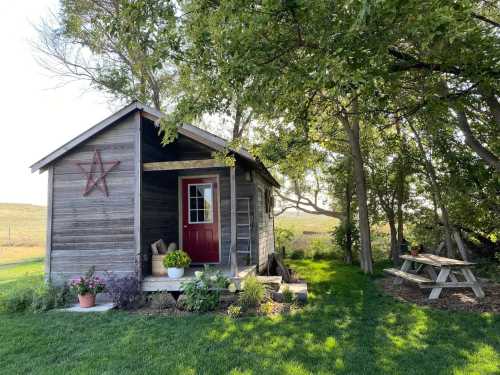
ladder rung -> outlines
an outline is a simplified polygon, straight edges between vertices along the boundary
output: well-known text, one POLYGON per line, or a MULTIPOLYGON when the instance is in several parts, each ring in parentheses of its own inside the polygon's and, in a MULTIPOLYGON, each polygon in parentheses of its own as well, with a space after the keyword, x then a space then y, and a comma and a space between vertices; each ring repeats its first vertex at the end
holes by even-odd
POLYGON ((240 254, 249 254, 252 253, 248 250, 237 250, 237 253, 240 254))
POLYGON ((235 239, 240 240, 248 240, 251 238, 247 237, 238 237, 235 239))
POLYGON ((247 214, 250 212, 248 211, 236 211, 236 213, 243 214, 247 214))
POLYGON ((250 226, 250 223, 246 224, 248 223, 243 224, 239 223, 241 224, 237 224, 237 226, 250 226))

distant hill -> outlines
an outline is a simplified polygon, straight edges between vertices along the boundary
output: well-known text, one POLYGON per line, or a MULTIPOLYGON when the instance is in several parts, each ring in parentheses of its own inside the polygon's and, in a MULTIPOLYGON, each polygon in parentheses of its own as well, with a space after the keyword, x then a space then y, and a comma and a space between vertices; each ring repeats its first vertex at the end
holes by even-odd
POLYGON ((26 204, 0 203, 0 246, 43 246, 45 242, 46 210, 46 206, 41 206, 26 204), (10 232, 10 240, 9 237, 9 230, 10 232))

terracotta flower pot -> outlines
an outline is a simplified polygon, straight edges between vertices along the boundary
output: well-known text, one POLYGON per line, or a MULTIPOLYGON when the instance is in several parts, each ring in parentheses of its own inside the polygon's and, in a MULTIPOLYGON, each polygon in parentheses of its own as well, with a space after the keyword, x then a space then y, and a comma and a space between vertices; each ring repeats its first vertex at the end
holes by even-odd
POLYGON ((411 250, 410 252, 412 256, 418 256, 419 253, 418 250, 411 250))
POLYGON ((92 294, 88 293, 83 295, 78 295, 79 300, 79 304, 81 308, 89 308, 95 306, 96 296, 92 294))

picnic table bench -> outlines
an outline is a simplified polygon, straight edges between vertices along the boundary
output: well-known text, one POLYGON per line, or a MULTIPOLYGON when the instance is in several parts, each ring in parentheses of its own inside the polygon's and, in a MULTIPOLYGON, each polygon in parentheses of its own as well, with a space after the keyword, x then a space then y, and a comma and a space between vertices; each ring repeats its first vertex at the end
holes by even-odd
POLYGON ((404 260, 400 269, 394 268, 385 269, 383 271, 396 277, 394 284, 400 284, 405 280, 416 284, 421 288, 428 288, 432 289, 428 299, 438 299, 443 288, 471 288, 476 296, 480 298, 485 296, 484 292, 471 270, 475 263, 447 258, 432 254, 420 254, 416 256, 410 255, 401 255, 400 258, 404 260), (412 264, 419 265, 413 273, 410 269, 412 264), (460 281, 456 275, 461 275, 465 281, 460 281), (428 277, 419 273, 426 270, 428 277))

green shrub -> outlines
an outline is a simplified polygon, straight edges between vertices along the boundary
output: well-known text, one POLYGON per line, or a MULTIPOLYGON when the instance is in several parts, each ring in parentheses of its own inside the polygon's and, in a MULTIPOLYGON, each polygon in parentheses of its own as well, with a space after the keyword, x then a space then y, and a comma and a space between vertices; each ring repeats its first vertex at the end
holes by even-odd
POLYGON ((260 312, 265 315, 270 315, 273 313, 274 307, 273 303, 271 301, 267 301, 269 302, 263 303, 260 307, 260 312))
POLYGON ((276 247, 280 252, 282 248, 289 249, 291 248, 292 243, 294 239, 294 233, 289 229, 284 228, 280 227, 276 227, 275 230, 275 235, 276 247))
POLYGON ((68 286, 59 287, 49 284, 44 284, 33 291, 32 298, 31 306, 31 310, 35 312, 41 312, 50 310, 56 308, 60 308, 68 306, 74 299, 75 297, 68 286))
POLYGON ((258 307, 263 300, 265 296, 265 286, 259 282, 256 276, 249 276, 244 279, 243 289, 240 293, 239 298, 240 304, 244 307, 258 307))
POLYGON ((285 286, 282 292, 283 300, 284 303, 293 303, 295 299, 293 292, 292 292, 288 286, 285 286))
POLYGON ((167 268, 184 268, 189 266, 191 262, 191 259, 187 253, 180 249, 175 251, 168 253, 165 257, 163 261, 164 266, 167 268))
POLYGON ((22 289, 16 289, 8 293, 3 295, 0 301, 0 310, 6 312, 12 313, 19 312, 23 312, 29 309, 32 303, 34 290, 30 288, 26 288, 22 289))
POLYGON ((182 283, 181 288, 185 296, 184 306, 188 311, 203 312, 210 311, 216 309, 219 303, 221 289, 226 288, 229 283, 229 279, 223 275, 221 271, 212 269, 208 266, 205 266, 204 271, 195 272, 195 278, 191 281, 182 283))
POLYGON ((2 296, 0 300, 0 310, 11 313, 28 311, 37 312, 47 311, 56 308, 61 308, 69 305, 74 300, 75 296, 71 292, 68 286, 59 287, 49 284, 43 284, 36 288, 30 288, 16 289, 2 296))
POLYGON ((296 260, 303 259, 304 257, 304 252, 299 250, 294 250, 289 256, 290 259, 296 260))
POLYGON ((227 310, 227 313, 230 318, 235 319, 241 316, 242 312, 242 307, 239 305, 232 304, 234 305, 230 305, 227 310))

